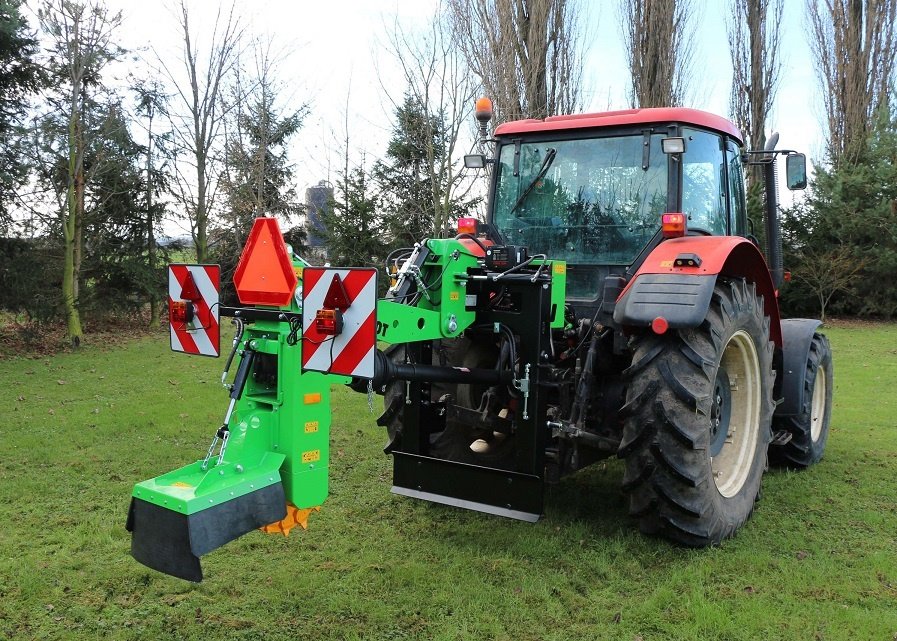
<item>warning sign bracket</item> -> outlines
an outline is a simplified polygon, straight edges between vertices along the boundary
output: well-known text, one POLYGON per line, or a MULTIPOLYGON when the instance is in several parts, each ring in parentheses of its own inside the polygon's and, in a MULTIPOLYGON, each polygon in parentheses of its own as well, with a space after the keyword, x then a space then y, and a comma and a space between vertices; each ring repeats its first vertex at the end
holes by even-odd
POLYGON ((377 270, 372 268, 341 268, 307 267, 303 269, 302 300, 303 333, 301 342, 303 371, 313 371, 373 379, 376 347, 377 270), (338 310, 342 312, 342 327, 338 335, 323 334, 316 320, 319 312, 324 310, 338 310))
POLYGON ((219 297, 220 285, 220 267, 216 265, 192 264, 170 264, 168 270, 168 297, 170 340, 171 350, 189 354, 216 357, 220 355, 219 297))

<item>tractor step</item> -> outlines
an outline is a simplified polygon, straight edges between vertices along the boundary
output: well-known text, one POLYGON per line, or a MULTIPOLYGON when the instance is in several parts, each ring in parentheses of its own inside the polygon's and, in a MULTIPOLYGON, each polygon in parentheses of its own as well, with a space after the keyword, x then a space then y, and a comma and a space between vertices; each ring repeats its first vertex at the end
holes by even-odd
POLYGON ((538 522, 543 510, 543 480, 539 476, 434 458, 401 452, 393 451, 394 465, 392 493, 400 495, 529 522, 538 522))
POLYGON ((791 441, 793 436, 791 432, 787 430, 778 430, 774 435, 770 443, 770 446, 783 446, 787 444, 791 441))

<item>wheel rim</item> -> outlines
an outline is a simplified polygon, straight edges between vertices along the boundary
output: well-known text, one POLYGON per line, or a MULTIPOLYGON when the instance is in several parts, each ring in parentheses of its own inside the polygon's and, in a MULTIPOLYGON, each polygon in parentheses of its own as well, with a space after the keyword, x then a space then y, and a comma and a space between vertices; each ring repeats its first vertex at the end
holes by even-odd
POLYGON ((760 393, 761 389, 759 361, 754 341, 745 331, 739 330, 732 335, 723 351, 714 388, 713 408, 711 412, 711 471, 718 491, 726 498, 734 497, 744 485, 753 467, 756 446, 759 438, 759 424, 761 401, 760 393), (729 399, 719 392, 727 382, 729 387, 729 399), (719 425, 714 425, 715 420, 719 421, 719 425))
POLYGON ((827 393, 827 381, 824 368, 818 367, 816 374, 813 395, 811 405, 811 439, 814 443, 818 441, 821 435, 825 417, 825 408, 827 393))

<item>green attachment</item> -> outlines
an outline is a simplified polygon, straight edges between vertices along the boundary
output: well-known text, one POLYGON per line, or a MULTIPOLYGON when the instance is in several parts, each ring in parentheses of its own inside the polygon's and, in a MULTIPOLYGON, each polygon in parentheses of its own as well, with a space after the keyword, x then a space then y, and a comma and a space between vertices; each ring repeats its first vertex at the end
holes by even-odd
MULTIPOLYGON (((321 506, 328 493, 330 406, 330 385, 344 378, 301 371, 301 343, 287 319, 278 321, 261 320, 247 327, 240 339, 240 363, 229 410, 206 458, 135 485, 126 528, 132 532, 132 555, 143 564, 171 575, 196 582, 202 579, 199 557, 242 535, 286 518, 288 502, 300 509, 321 506), (222 450, 215 457, 213 449, 220 441, 222 450)), ((287 311, 299 311, 294 299, 287 311)))
POLYGON ((545 261, 549 266, 552 280, 550 302, 552 313, 550 325, 551 329, 564 329, 565 319, 564 313, 566 301, 566 262, 554 260, 545 261))
POLYGON ((377 310, 377 339, 391 343, 399 343, 457 337, 475 321, 475 311, 466 309, 467 270, 477 266, 477 259, 462 243, 454 239, 431 239, 425 242, 430 254, 422 266, 415 300, 397 301, 379 300, 377 310))
POLYGON ((133 497, 182 514, 190 515, 281 481, 279 469, 285 459, 284 455, 265 452, 254 466, 245 458, 241 458, 242 463, 228 462, 210 467, 205 471, 201 470, 204 461, 200 460, 173 471, 137 484, 132 493, 133 497))

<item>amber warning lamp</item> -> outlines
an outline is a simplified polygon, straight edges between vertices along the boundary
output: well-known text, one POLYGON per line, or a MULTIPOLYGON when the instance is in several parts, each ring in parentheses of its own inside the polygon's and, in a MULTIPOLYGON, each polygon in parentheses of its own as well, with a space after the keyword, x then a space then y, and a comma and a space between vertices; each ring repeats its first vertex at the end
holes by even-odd
POLYGON ((485 142, 488 138, 487 127, 488 123, 492 119, 494 110, 492 101, 487 97, 480 97, 475 104, 475 117, 479 124, 481 142, 485 142))
POLYGON ((685 236, 687 229, 687 219, 685 214, 681 213, 664 213, 662 216, 662 236, 665 238, 673 238, 685 236))
POLYGON ((324 307, 316 311, 315 322, 315 327, 321 335, 335 336, 341 335, 343 328, 343 313, 351 304, 342 279, 336 273, 331 283, 323 302, 324 307))

